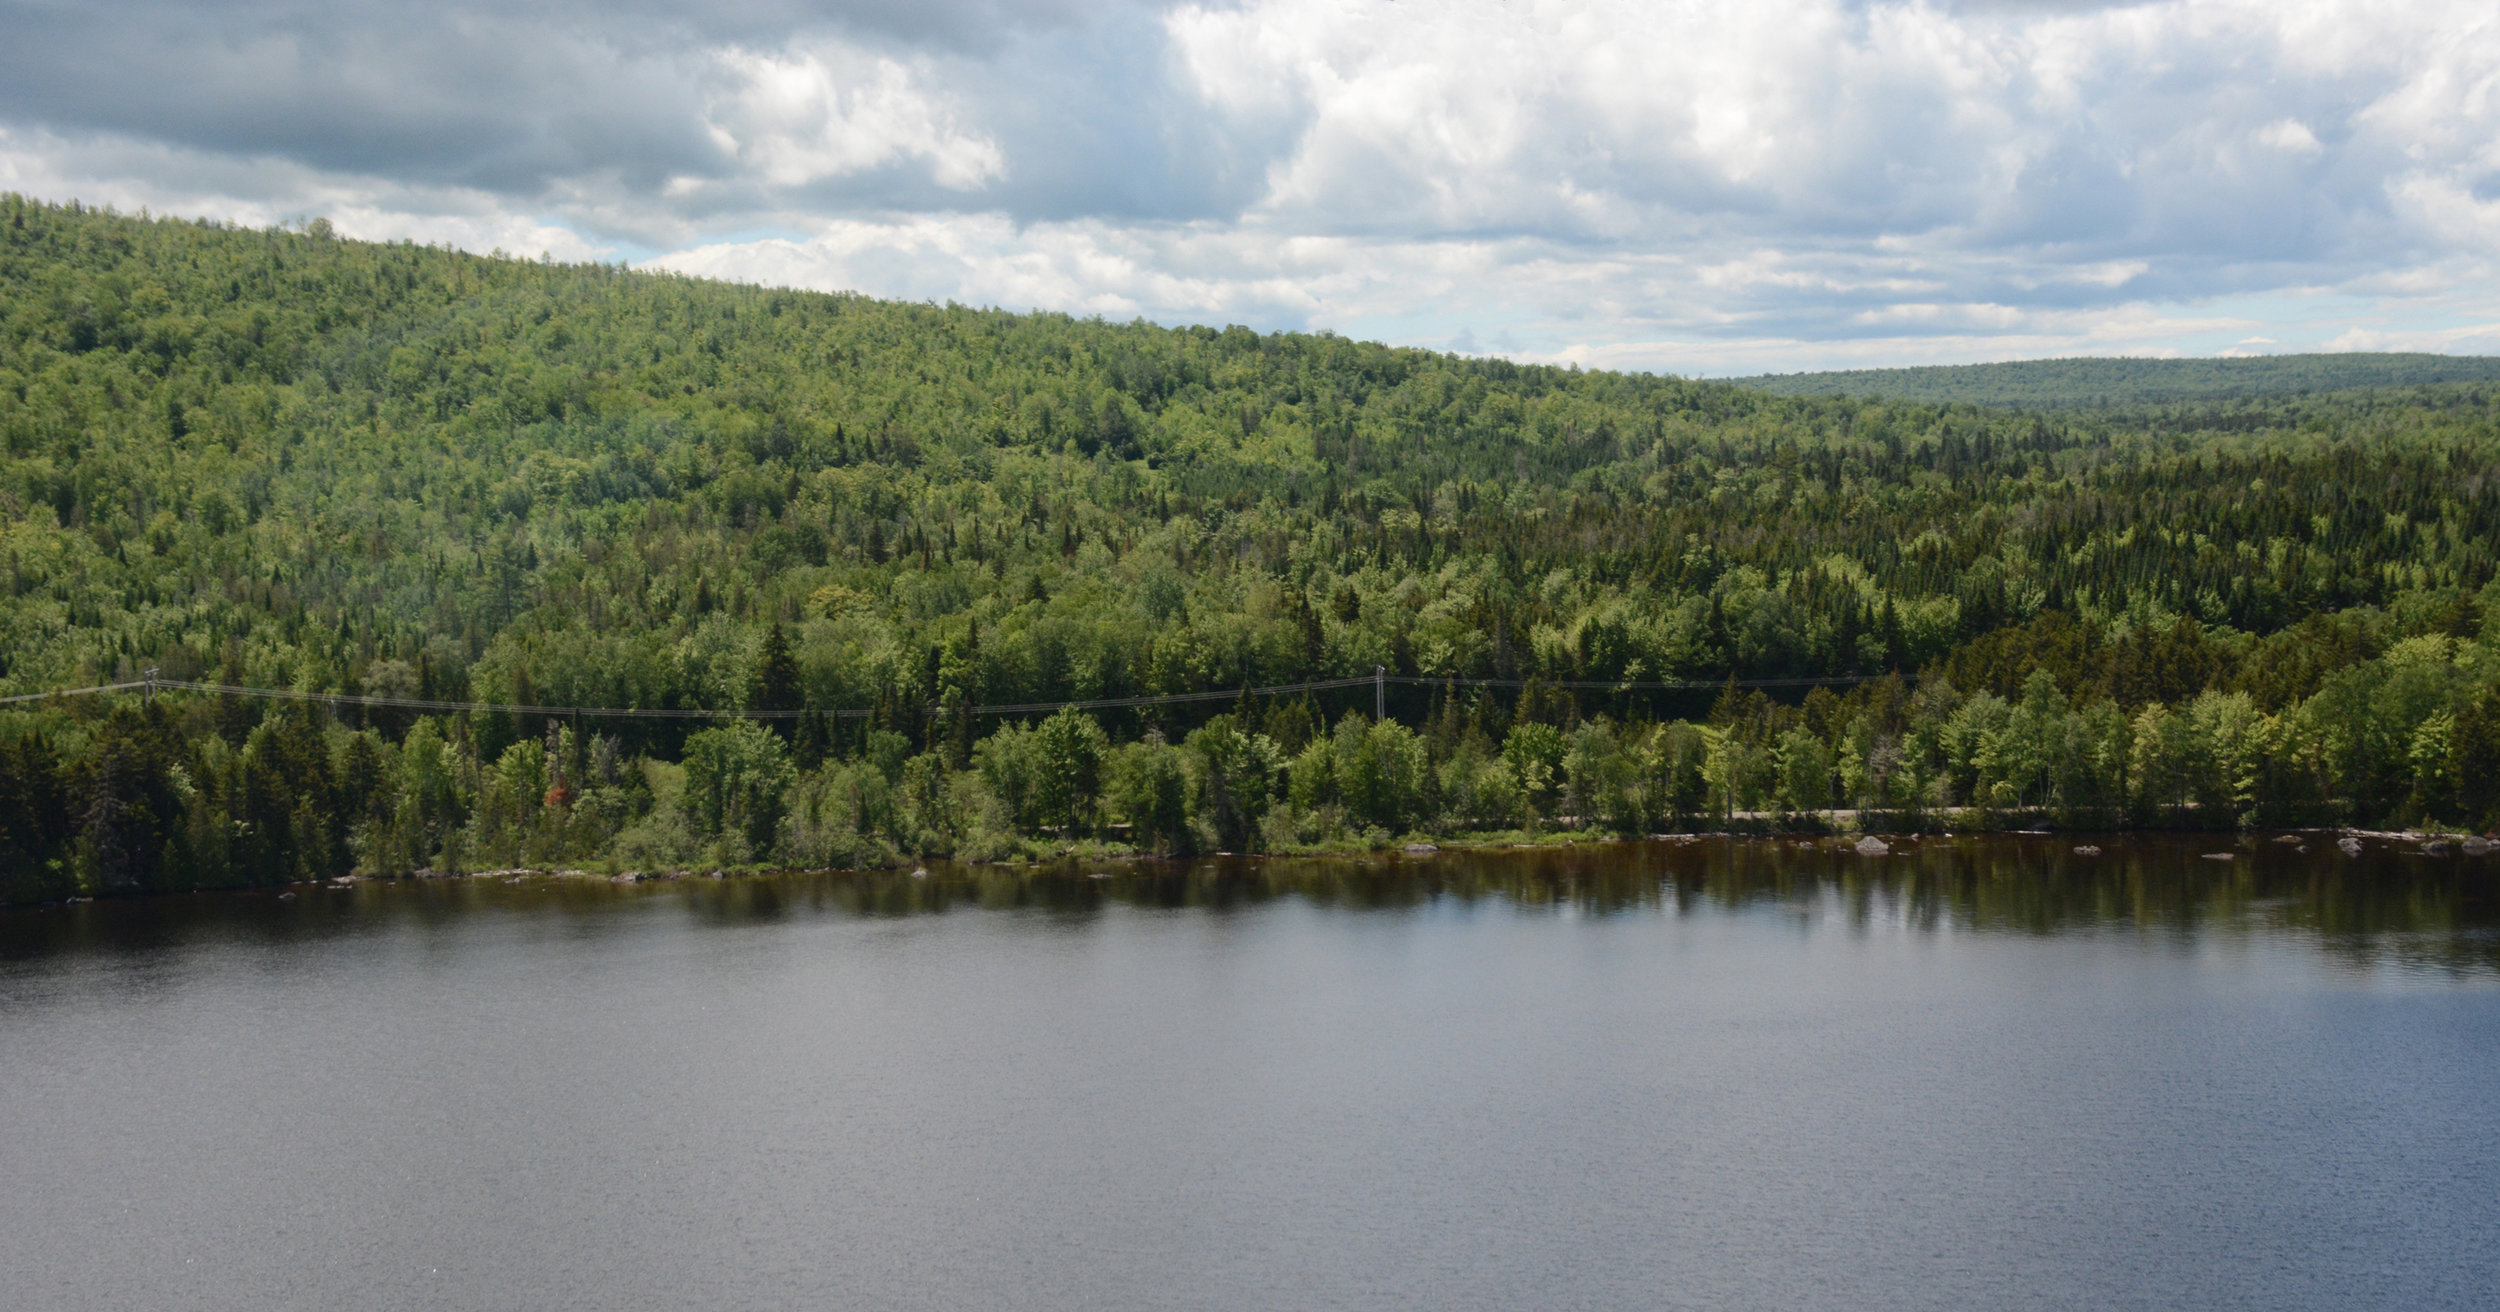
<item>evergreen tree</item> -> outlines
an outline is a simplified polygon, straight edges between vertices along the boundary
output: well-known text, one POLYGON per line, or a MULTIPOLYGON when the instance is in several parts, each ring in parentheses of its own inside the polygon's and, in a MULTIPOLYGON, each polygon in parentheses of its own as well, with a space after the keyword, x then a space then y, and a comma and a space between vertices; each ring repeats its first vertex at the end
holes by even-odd
POLYGON ((2232 368, 2072 362, 1985 370, 1959 399, 1869 400, 1443 356, 1346 340, 898 304, 0 201, 0 696, 117 682, 140 669, 288 692, 643 709, 809 711, 780 730, 795 792, 666 816, 679 768, 745 761, 700 721, 643 716, 548 726, 540 715, 412 711, 340 723, 305 705, 164 690, 0 707, 0 897, 265 882, 425 863, 695 861, 694 839, 772 853, 839 791, 846 860, 974 846, 1004 855, 1125 823, 1160 846, 1338 843, 1370 830, 1503 830, 1562 815, 1620 829, 1713 811, 1772 817, 1821 797, 1917 822, 2494 824, 2500 753, 2500 393, 2468 367, 2329 357, 2232 368), (1371 689, 1047 715, 1038 730, 966 713, 980 703, 1041 705, 1363 675, 1379 665, 1435 685, 1356 735, 1339 722, 1371 689), (1898 676, 1813 699, 1751 680, 1898 676))
MULTIPOLYGON (((777 621, 766 632, 753 677, 749 703, 751 709, 785 716, 799 711, 803 705, 800 671, 791 651, 783 626, 777 621)), ((789 720, 777 720, 772 727, 786 737, 792 735, 795 725, 789 720)))

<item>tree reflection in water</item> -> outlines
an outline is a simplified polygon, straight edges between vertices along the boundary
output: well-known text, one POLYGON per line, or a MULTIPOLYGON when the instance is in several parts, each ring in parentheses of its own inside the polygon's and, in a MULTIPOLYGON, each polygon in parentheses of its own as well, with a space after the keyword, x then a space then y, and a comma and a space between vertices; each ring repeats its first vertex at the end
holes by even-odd
POLYGON ((809 872, 616 884, 600 878, 549 875, 303 887, 289 900, 274 890, 137 899, 0 912, 0 960, 91 950, 145 951, 227 934, 276 939, 370 932, 394 921, 446 924, 472 914, 544 913, 566 918, 587 934, 614 913, 678 908, 706 925, 741 926, 814 915, 898 917, 980 910, 1083 917, 1110 907, 1223 910, 1289 899, 1349 912, 1393 911, 1446 903, 1600 915, 1786 910, 1820 923, 2017 934, 2126 931, 2199 937, 2300 936, 2353 963, 2500 974, 2500 856, 2421 855, 2415 843, 2373 839, 2349 857, 2325 834, 2287 841, 2158 835, 1983 835, 1894 840, 1890 854, 1865 857, 1843 842, 1713 838, 1301 858, 1216 857, 1191 860, 1018 866, 929 864, 925 877, 895 871, 809 872))

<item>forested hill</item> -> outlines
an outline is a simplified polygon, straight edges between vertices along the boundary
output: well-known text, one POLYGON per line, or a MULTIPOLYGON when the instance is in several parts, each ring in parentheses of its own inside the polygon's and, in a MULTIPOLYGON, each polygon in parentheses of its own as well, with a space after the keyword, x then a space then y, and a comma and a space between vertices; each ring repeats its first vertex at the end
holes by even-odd
POLYGON ((565 706, 803 710, 778 726, 350 711, 192 694, 87 697, 0 708, 0 900, 492 864, 852 863, 927 852, 995 856, 1099 843, 1159 850, 1304 846, 1558 825, 1631 831, 1859 805, 1888 823, 2247 824, 2308 820, 2487 822, 2500 802, 2500 674, 2485 657, 2500 509, 2494 400, 2473 387, 2169 411, 2158 425, 2076 414, 1774 396, 1723 384, 1514 366, 1309 335, 1125 324, 810 294, 197 223, 0 199, 0 696, 164 675, 265 688, 565 706), (1188 692, 1373 672, 1437 680, 1395 690, 1376 724, 1371 693, 1026 719, 955 714, 962 706, 1188 692), (1555 681, 1862 676, 1809 697, 1556 689, 1555 681))
POLYGON ((2456 383, 2488 384, 2500 380, 2500 357, 2358 352, 2202 359, 2105 358, 2085 357, 1998 363, 1766 375, 1733 380, 1739 385, 1784 396, 1877 398, 1894 401, 2042 408, 2139 407, 2278 398, 2358 389, 2417 388, 2456 383))

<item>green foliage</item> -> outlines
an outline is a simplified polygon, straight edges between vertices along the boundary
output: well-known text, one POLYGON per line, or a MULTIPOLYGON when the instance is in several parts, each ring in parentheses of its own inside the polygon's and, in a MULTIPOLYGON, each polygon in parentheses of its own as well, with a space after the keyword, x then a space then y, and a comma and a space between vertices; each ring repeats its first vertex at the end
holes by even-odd
POLYGON ((1167 853, 1188 852, 1196 846, 1190 823, 1191 783, 1183 752, 1166 744, 1157 736, 1122 746, 1110 757, 1108 794, 1111 808, 1130 828, 1130 840, 1145 850, 1167 853))
POLYGON ((1285 762, 1284 753, 1265 733, 1244 731, 1232 715, 1219 715, 1189 736, 1185 746, 1197 764, 1198 793, 1195 810, 1211 828, 1218 851, 1247 851, 1257 847, 1285 762))
POLYGON ((815 868, 850 868, 882 864, 897 855, 893 840, 899 828, 888 778, 869 764, 837 764, 803 777, 792 791, 787 834, 780 854, 793 865, 815 868))
POLYGON ((757 663, 753 689, 747 704, 755 710, 782 713, 795 712, 804 708, 804 696, 799 669, 794 659, 782 624, 775 621, 766 632, 757 663))
MULTIPOLYGON (((165 866, 165 849, 178 809, 178 749, 165 716, 153 707, 145 715, 129 707, 115 708, 98 727, 76 767, 71 790, 87 799, 76 842, 82 885, 104 892, 132 892, 156 885, 165 866)), ((315 805, 329 800, 316 796, 315 805)))
POLYGON ((74 793, 52 741, 37 731, 0 743, 0 904, 58 898, 75 890, 67 859, 74 793))
POLYGON ((1072 835, 1085 831, 1092 823, 1100 797, 1102 764, 1108 746, 1104 732, 1090 715, 1065 708, 1044 721, 1033 733, 1033 810, 1040 823, 1072 835))
POLYGON ((317 709, 185 694, 59 702, 0 711, 0 898, 251 883, 528 862, 857 864, 931 852, 1015 856, 1086 842, 1229 851, 1472 830, 1812 822, 1829 805, 1922 824, 1949 810, 2014 823, 2500 822, 2500 671, 2487 653, 2500 633, 2500 403, 2472 362, 2321 356, 2245 364, 2009 366, 1972 399, 2113 398, 2129 409, 2004 409, 1918 399, 1856 400, 1434 355, 1345 340, 889 303, 55 207, 0 197, 0 694, 167 676, 274 688, 551 706, 806 710, 775 726, 317 709), (968 707, 1193 692, 1372 672, 1413 676, 1374 723, 1370 695, 994 720, 968 707), (1558 682, 1859 675, 1855 692, 1791 698, 1558 688, 1558 682), (1519 694, 1465 692, 1465 679, 1525 681, 1519 694))
POLYGON ((1801 725, 1789 729, 1780 736, 1776 748, 1779 776, 1779 796, 1784 809, 1794 812, 1809 812, 1829 809, 1833 804, 1831 781, 1833 773, 1833 755, 1822 737, 1801 725))
POLYGON ((1342 800, 1352 823, 1395 835, 1409 830, 1428 813, 1433 782, 1422 738, 1394 720, 1372 720, 1350 711, 1336 728, 1332 743, 1337 795, 1342 800))
POLYGON ((1543 810, 1550 808, 1564 780, 1563 770, 1566 747, 1562 734, 1554 726, 1523 719, 1512 728, 1503 745, 1503 758, 1525 800, 1531 807, 1543 810))
POLYGON ((2313 392, 2500 381, 2500 358, 2414 353, 2355 352, 2202 359, 2080 357, 1974 365, 1918 367, 1772 375, 1736 380, 1743 385, 1785 396, 1873 397, 1920 402, 2065 407, 2207 402, 2313 392))
MULTIPOLYGON (((743 720, 688 736, 684 748, 685 782, 684 803, 693 832, 701 837, 727 839, 740 860, 769 851, 782 818, 784 794, 795 778, 779 738, 754 722, 743 720)), ((528 758, 535 749, 529 745, 516 745, 499 765, 499 771, 510 764, 516 754, 528 758)), ((534 769, 528 775, 529 783, 538 781, 534 769)))

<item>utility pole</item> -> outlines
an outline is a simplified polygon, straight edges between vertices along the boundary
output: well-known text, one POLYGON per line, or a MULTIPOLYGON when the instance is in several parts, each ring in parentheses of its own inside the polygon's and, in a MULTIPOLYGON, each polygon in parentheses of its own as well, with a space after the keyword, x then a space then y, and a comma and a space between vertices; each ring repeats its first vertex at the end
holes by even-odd
POLYGON ((1385 720, 1385 667, 1377 664, 1375 668, 1375 721, 1385 720))
POLYGON ((152 699, 156 684, 159 678, 160 672, 159 667, 151 666, 145 669, 143 676, 144 681, 143 692, 143 705, 152 704, 152 699))

